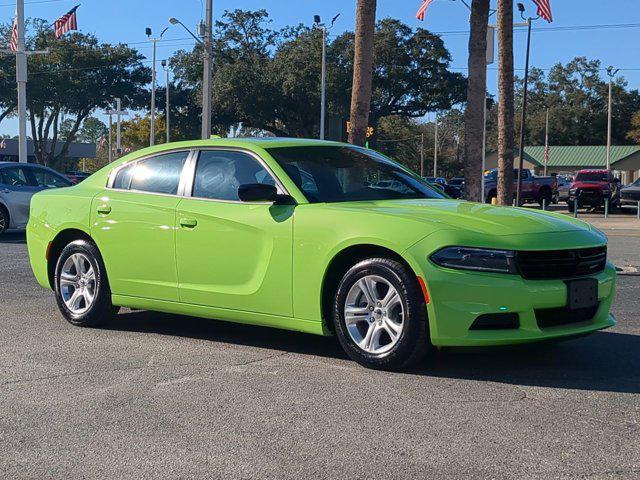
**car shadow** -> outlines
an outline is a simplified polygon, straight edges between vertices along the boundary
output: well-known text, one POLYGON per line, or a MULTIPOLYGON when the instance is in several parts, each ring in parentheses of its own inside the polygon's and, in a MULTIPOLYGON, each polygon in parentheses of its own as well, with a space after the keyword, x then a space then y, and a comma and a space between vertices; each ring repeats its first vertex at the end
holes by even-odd
POLYGON ((26 235, 24 231, 11 231, 0 234, 0 244, 26 244, 26 235))
MULTIPOLYGON (((568 389, 630 393, 640 393, 640 336, 613 332, 600 332, 583 338, 559 342, 507 347, 475 348, 450 348, 433 351, 422 365, 405 373, 411 375, 494 382, 525 386, 535 386, 568 389)), ((334 337, 323 337, 288 331, 175 315, 142 311, 134 311, 120 314, 105 327, 112 330, 131 331, 190 338, 340 359, 348 359, 334 337)))

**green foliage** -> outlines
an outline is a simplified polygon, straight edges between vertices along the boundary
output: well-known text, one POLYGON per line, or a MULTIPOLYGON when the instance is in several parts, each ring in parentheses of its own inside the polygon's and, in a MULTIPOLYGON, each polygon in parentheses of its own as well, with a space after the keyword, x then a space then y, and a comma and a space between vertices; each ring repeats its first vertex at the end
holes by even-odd
MULTIPOLYGON (((235 10, 226 12, 216 26, 214 47, 213 120, 219 133, 227 132, 231 125, 241 123, 246 127, 264 130, 277 135, 300 136, 316 136, 319 128, 321 56, 321 31, 300 25, 275 31, 270 28, 268 14, 263 10, 253 12, 235 10)), ((371 115, 372 122, 390 115, 420 117, 431 111, 446 109, 464 100, 465 82, 463 76, 448 71, 451 58, 441 39, 422 29, 413 30, 397 20, 385 19, 377 24, 375 48, 374 96, 371 115)), ((353 70, 353 32, 346 32, 329 42, 327 49, 327 114, 348 118, 353 70)), ((172 57, 171 64, 174 69, 176 82, 183 88, 192 90, 191 103, 199 103, 202 63, 202 49, 198 46, 191 52, 181 51, 172 57)))

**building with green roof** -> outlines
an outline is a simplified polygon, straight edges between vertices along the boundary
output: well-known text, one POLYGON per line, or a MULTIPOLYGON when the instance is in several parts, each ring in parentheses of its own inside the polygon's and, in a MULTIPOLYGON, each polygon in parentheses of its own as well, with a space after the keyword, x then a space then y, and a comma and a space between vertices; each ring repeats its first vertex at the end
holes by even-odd
MULTIPOLYGON (((547 166, 547 173, 572 173, 582 169, 606 169, 606 146, 550 146, 549 151, 549 160, 547 166)), ((611 146, 611 169, 618 173, 623 183, 629 183, 638 178, 640 171, 640 146, 611 146)), ((545 146, 540 146, 525 147, 524 163, 526 168, 532 169, 538 174, 543 174, 545 167, 545 146)), ((487 169, 497 168, 497 152, 493 152, 487 155, 487 169)))

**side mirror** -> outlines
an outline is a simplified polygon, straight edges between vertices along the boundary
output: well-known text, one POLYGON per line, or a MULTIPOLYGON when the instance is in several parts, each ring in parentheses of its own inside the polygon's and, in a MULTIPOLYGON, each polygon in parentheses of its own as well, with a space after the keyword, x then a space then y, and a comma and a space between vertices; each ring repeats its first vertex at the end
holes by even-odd
POLYGON ((251 184, 244 184, 239 186, 238 191, 238 196, 241 201, 248 202, 275 202, 278 196, 276 187, 272 185, 256 183, 251 184))

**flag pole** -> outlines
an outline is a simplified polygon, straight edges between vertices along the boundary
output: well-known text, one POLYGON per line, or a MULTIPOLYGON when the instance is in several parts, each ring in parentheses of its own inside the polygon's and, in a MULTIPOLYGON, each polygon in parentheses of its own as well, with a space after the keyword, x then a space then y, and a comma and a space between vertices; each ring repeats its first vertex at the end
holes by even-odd
POLYGON ((25 35, 24 12, 24 0, 16 0, 16 16, 18 36, 18 41, 16 55, 16 76, 18 99, 19 141, 18 139, 19 149, 19 163, 28 163, 26 120, 26 95, 27 73, 27 59, 25 51, 25 35))

